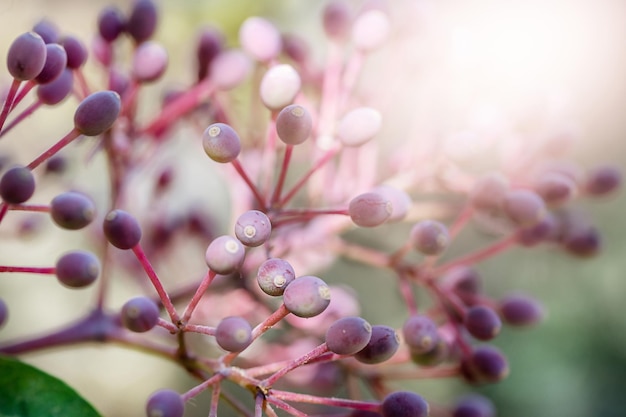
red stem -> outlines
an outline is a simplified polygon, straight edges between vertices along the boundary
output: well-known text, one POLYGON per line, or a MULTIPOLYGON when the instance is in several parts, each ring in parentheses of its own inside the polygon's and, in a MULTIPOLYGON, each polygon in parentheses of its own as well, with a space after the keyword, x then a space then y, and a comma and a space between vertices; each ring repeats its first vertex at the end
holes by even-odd
POLYGON ((48 274, 48 275, 56 273, 56 267, 31 267, 9 266, 0 266, 0 273, 4 272, 7 273, 17 272, 18 273, 25 273, 44 274, 48 274))
POLYGON ((37 110, 43 103, 39 100, 37 100, 30 105, 30 106, 25 109, 8 124, 0 133, 0 137, 4 136, 7 133, 14 127, 37 110))
POLYGON ((48 205, 23 204, 10 204, 12 205, 8 205, 8 210, 17 211, 42 212, 46 213, 50 211, 50 206, 48 205))
POLYGON ((241 165, 239 161, 236 159, 230 162, 232 165, 243 180, 245 181, 261 208, 265 208, 266 206, 265 202, 258 189, 250 179, 241 165))
POLYGON ((289 372, 295 369, 308 363, 314 359, 327 352, 328 352, 328 348, 325 342, 321 344, 309 352, 296 359, 289 365, 275 373, 261 382, 261 385, 265 387, 270 387, 278 380, 289 372))
POLYGON ((280 198, 288 169, 293 149, 293 145, 287 145, 284 156, 276 186, 270 201, 270 206, 274 205, 280 198))
POLYGON ((322 397, 311 395, 285 391, 276 390, 272 389, 268 396, 274 398, 282 400, 304 403, 317 404, 347 408, 350 408, 358 410, 372 411, 377 412, 380 408, 380 403, 355 400, 332 397, 322 397))
POLYGON ((81 135, 81 134, 78 130, 74 128, 60 140, 34 160, 26 167, 32 170, 51 157, 61 150, 64 147, 70 143, 75 139, 81 135))
POLYGON ((185 310, 182 317, 182 322, 187 323, 191 317, 194 310, 204 294, 216 275, 214 271, 209 270, 201 282, 191 300, 185 310))
POLYGON ((10 111, 16 94, 21 82, 20 80, 14 79, 11 85, 5 100, 4 105, 0 114, 0 132, 7 118, 10 111))

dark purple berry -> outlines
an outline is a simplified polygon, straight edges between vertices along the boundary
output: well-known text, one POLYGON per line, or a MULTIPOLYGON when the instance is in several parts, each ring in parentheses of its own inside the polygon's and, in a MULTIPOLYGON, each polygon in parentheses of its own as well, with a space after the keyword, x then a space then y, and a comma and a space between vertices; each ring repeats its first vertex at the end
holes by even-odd
POLYGON ((440 339, 437 326, 433 320, 429 317, 424 315, 415 315, 408 318, 403 325, 402 331, 405 342, 414 353, 425 353, 430 351, 436 346, 440 339))
POLYGON ((516 326, 528 326, 536 324, 543 319, 544 313, 542 306, 537 300, 531 297, 519 294, 512 295, 509 295, 500 300, 499 305, 499 311, 504 321, 508 324, 516 326))
POLYGON ((344 39, 348 34, 350 30, 351 20, 352 19, 351 12, 346 2, 335 0, 327 4, 323 11, 323 24, 324 30, 327 36, 332 39, 339 40, 344 39))
POLYGON ((556 207, 570 201, 576 193, 576 183, 569 177, 561 173, 555 172, 546 172, 535 182, 534 189, 540 197, 544 200, 546 204, 552 207, 556 207))
POLYGON ((610 194, 619 188, 622 182, 622 170, 615 166, 610 166, 600 166, 593 169, 587 173, 584 185, 584 189, 587 194, 594 196, 601 196, 610 194))
POLYGON ((4 300, 0 298, 0 328, 5 324, 8 318, 9 314, 8 306, 4 300))
POLYGON ((196 50, 196 54, 198 65, 198 81, 202 80, 210 75, 210 70, 211 64, 216 56, 222 51, 224 43, 224 38, 222 32, 215 28, 205 28, 201 30, 198 38, 198 42, 196 50))
POLYGON ((216 273, 224 275, 231 273, 239 269, 243 263, 245 255, 245 249, 239 240, 231 236, 224 235, 214 239, 209 245, 205 254, 205 260, 209 268, 216 273))
POLYGON ((452 417, 495 417, 495 409, 493 403, 487 398, 478 394, 468 394, 458 399, 452 410, 452 417))
POLYGON ((41 36, 41 37, 46 44, 56 43, 58 41, 59 33, 58 27, 50 21, 44 18, 35 24, 32 29, 34 32, 41 36))
POLYGON ((352 355, 365 348, 370 340, 372 332, 372 327, 367 321, 360 317, 346 317, 339 319, 329 326, 326 333, 325 339, 328 349, 332 352, 343 355, 352 355))
POLYGON ((211 125, 204 131, 202 140, 204 149, 207 155, 213 160, 217 162, 224 163, 230 162, 236 159, 241 150, 241 142, 237 133, 228 125, 221 123, 216 123, 211 125))
POLYGON ((508 361, 501 351, 495 347, 491 346, 479 346, 472 352, 470 356, 463 359, 461 363, 461 372, 465 379, 472 383, 493 383, 501 381, 508 376, 509 370, 508 361))
POLYGON ((153 393, 149 398, 146 407, 147 417, 183 417, 185 405, 181 396, 175 391, 168 389, 163 389, 153 393))
POLYGON ((126 23, 126 32, 134 39, 137 44, 145 41, 152 37, 156 29, 158 21, 158 11, 155 3, 151 0, 138 0, 134 2, 129 18, 126 23))
POLYGON ((138 244, 142 235, 142 231, 136 218, 129 213, 125 211, 117 209, 110 212, 106 215, 103 224, 103 230, 106 237, 109 242, 116 247, 123 250, 130 249, 138 244))
POLYGON ((28 32, 21 35, 13 41, 7 54, 7 65, 9 73, 17 80, 23 81, 32 80, 40 73, 44 66, 46 59, 46 48, 45 43, 41 36, 34 32, 28 32))
POLYGON ((34 194, 35 188, 35 180, 31 170, 23 166, 15 166, 6 171, 0 180, 0 196, 6 203, 13 204, 19 204, 25 202, 34 194))
POLYGON ((64 285, 71 288, 80 288, 85 287, 93 283, 97 278, 100 273, 100 263, 97 257, 89 252, 79 250, 66 253, 59 258, 56 264, 55 273, 59 281, 64 285))
POLYGON ((304 39, 296 34, 282 34, 282 41, 283 53, 292 60, 296 63, 301 64, 305 64, 309 58, 310 54, 310 48, 304 39))
POLYGON ((75 36, 67 35, 61 39, 60 43, 66 51, 67 57, 67 68, 72 69, 78 69, 86 62, 88 54, 88 50, 84 44, 80 39, 75 36))
POLYGON ((46 60, 44 66, 39 74, 33 79, 39 84, 46 84, 51 82, 58 78, 65 69, 67 62, 67 55, 65 49, 57 43, 53 43, 51 44, 46 44, 46 60))
POLYGON ((429 406, 422 396, 409 391, 398 391, 390 394, 385 397, 381 404, 381 414, 385 417, 427 417, 429 413, 429 406))
POLYGON ((601 237, 598 230, 592 225, 583 223, 570 225, 561 237, 561 243, 565 250, 572 255, 584 258, 595 256, 600 251, 602 243, 601 237))
POLYGON ((231 316, 223 319, 216 327, 215 336, 218 345, 225 350, 232 352, 240 352, 249 346, 252 340, 252 330, 250 325, 243 317, 231 316))
POLYGON ((295 278, 295 273, 293 267, 285 260, 277 258, 270 258, 263 262, 259 268, 257 274, 257 282, 262 291, 269 295, 274 296, 282 295, 286 288, 295 278))
POLYGON ((313 317, 323 312, 329 305, 331 296, 329 287, 323 280, 315 276, 308 275, 297 278, 287 286, 283 294, 283 299, 285 307, 294 315, 305 318, 313 317))
POLYGON ((399 338, 395 330, 389 326, 379 325, 374 325, 372 328, 371 338, 367 345, 353 356, 360 362, 368 364, 374 364, 381 363, 389 359, 395 354, 399 347, 399 338))
POLYGON ((113 124, 119 115, 121 108, 121 100, 119 94, 113 91, 100 91, 91 94, 80 103, 74 114, 74 120, 75 128, 82 134, 86 136, 97 136, 109 129, 113 124))
POLYGON ((73 84, 73 72, 69 69, 65 68, 61 73, 59 77, 49 83, 37 87, 36 93, 39 100, 46 105, 54 105, 59 103, 67 97, 72 90, 73 84))
POLYGON ((241 242, 243 244, 249 247, 254 247, 259 246, 266 242, 270 236, 272 229, 270 219, 263 212, 256 210, 249 210, 241 215, 237 220, 235 227, 235 235, 241 242))
POLYGON ((517 232, 517 241, 522 245, 528 247, 534 246, 540 243, 548 241, 557 238, 559 226, 555 216, 548 212, 539 222, 531 226, 519 228, 517 232))
POLYGON ((310 113, 303 107, 297 104, 292 104, 282 109, 279 113, 276 119, 276 128, 278 136, 284 143, 291 145, 296 145, 302 143, 310 136, 312 129, 312 119, 310 113))
POLYGON ((84 194, 77 192, 67 192, 57 196, 51 201, 50 208, 50 213, 52 218, 56 224, 63 228, 71 230, 77 230, 86 226, 92 222, 96 214, 96 209, 92 200, 84 194))
POLYGON ((449 246, 450 239, 447 227, 438 221, 430 220, 422 220, 414 225, 410 232, 410 242, 415 249, 425 255, 439 255, 449 246))
POLYGON ((159 316, 159 308, 154 301, 144 296, 138 296, 127 301, 123 306, 121 310, 121 316, 122 324, 128 329, 134 332, 145 332, 150 330, 155 327, 158 322, 159 316))
POLYGON ((120 34, 125 30, 125 18, 121 11, 116 6, 106 6, 100 13, 98 17, 98 30, 101 38, 108 42, 112 42, 117 39, 120 34))
POLYGON ((465 304, 472 305, 475 301, 482 291, 482 279, 478 272, 473 268, 465 266, 460 266, 452 269, 443 276, 442 281, 446 287, 453 291, 455 295, 459 297, 465 304))
POLYGON ((47 160, 46 159, 45 168, 45 172, 48 174, 55 174, 59 175, 64 173, 68 167, 68 162, 65 156, 58 154, 56 154, 47 160))
POLYGON ((494 310, 488 307, 481 305, 477 305, 469 308, 466 312, 464 324, 469 333, 476 338, 480 340, 489 340, 494 338, 500 332, 502 325, 500 318, 494 310))
POLYGON ((372 192, 368 192, 359 195, 350 201, 348 209, 348 213, 352 221, 357 225, 363 227, 375 227, 381 225, 390 217, 393 210, 390 201, 378 193, 372 192))

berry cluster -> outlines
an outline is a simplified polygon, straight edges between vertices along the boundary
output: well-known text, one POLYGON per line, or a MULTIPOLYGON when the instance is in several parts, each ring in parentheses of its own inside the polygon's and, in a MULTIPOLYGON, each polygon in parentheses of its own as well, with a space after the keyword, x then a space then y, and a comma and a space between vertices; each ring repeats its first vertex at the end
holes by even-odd
MULTIPOLYGON (((153 38, 161 16, 154 0, 136 0, 127 11, 108 6, 97 17, 98 34, 91 48, 44 19, 12 42, 7 57, 8 72, 12 78, 0 115, 0 139, 42 106, 55 106, 67 99, 77 102, 68 133, 29 162, 3 168, 0 179, 0 222, 8 222, 13 211, 47 212, 58 227, 90 234, 91 248, 65 252, 52 267, 0 265, 3 280, 12 272, 54 275, 68 289, 84 288, 99 280, 96 305, 80 319, 48 334, 0 343, 0 353, 17 355, 36 350, 82 342, 116 343, 168 359, 199 381, 184 394, 165 387, 145 400, 147 417, 182 417, 189 402, 202 392, 211 391, 211 407, 203 413, 217 417, 219 407, 231 406, 242 415, 277 416, 277 410, 298 417, 336 412, 349 417, 495 416, 494 407, 486 397, 472 393, 451 404, 432 404, 419 393, 395 389, 396 380, 455 377, 472 384, 496 383, 510 374, 506 355, 491 342, 505 326, 530 326, 542 321, 544 311, 538 300, 518 292, 496 299, 486 293, 475 265, 514 247, 553 246, 578 257, 592 257, 600 250, 600 235, 589 219, 576 208, 577 199, 610 196, 621 184, 621 172, 613 166, 601 166, 584 172, 536 149, 520 165, 520 170, 471 174, 437 153, 431 159, 443 161, 438 169, 421 170, 420 159, 395 165, 384 152, 385 114, 371 97, 359 93, 358 78, 370 55, 384 46, 394 27, 385 7, 368 3, 358 10, 341 1, 328 1, 321 17, 330 52, 322 68, 311 57, 305 40, 283 32, 262 17, 248 17, 240 27, 237 48, 229 48, 221 31, 203 28, 196 40, 196 78, 185 88, 168 91, 156 113, 146 116, 142 111, 142 91, 159 81, 168 69, 169 52, 153 38), (205 161, 226 186, 232 207, 232 219, 192 207, 182 214, 165 204, 184 165, 159 164, 157 174, 143 181, 150 186, 135 190, 135 177, 167 151, 167 144, 183 135, 195 137, 186 145, 209 157, 205 161), (33 204, 44 175, 64 173, 66 147, 83 136, 94 137, 94 153, 102 153, 107 162, 110 194, 105 207, 98 207, 89 195, 71 189, 56 196, 47 204, 33 204), (349 288, 354 277, 324 276, 330 265, 341 257, 393 275, 392 288, 407 309, 399 328, 360 316, 359 294, 349 288), (169 255, 181 240, 205 253, 203 277, 170 279, 158 267, 162 260, 181 262, 179 270, 185 272, 187 260, 169 255), (452 258, 447 251, 467 225, 475 225, 496 238, 485 246, 452 258), (419 203, 423 174, 452 198, 442 200, 440 213, 424 215, 419 203), (370 248, 347 233, 357 228, 370 235, 383 234, 395 224, 404 230, 394 247, 370 248), (111 285, 120 270, 145 290, 112 309, 111 285), (82 72, 90 52, 106 78, 104 89, 95 89, 82 72), (249 118, 237 111, 230 98, 244 86, 252 89, 249 118), (222 387, 227 381, 246 389, 253 396, 253 411, 222 387), (34 87, 34 102, 19 112, 20 105, 34 87), (140 194, 151 202, 146 212, 135 202, 140 194), (204 338, 201 350, 189 341, 192 334, 204 338), (335 380, 318 383, 330 368, 335 380), (228 297, 229 305, 214 303, 216 297, 228 297), (308 370, 309 378, 294 376, 296 370, 308 370), (417 293, 427 295, 430 302, 418 302, 417 293)), ((0 326, 8 318, 12 301, 0 299, 0 326)), ((408 137, 404 158, 415 153, 408 137)), ((219 192, 200 186, 199 190, 225 199, 219 192)))

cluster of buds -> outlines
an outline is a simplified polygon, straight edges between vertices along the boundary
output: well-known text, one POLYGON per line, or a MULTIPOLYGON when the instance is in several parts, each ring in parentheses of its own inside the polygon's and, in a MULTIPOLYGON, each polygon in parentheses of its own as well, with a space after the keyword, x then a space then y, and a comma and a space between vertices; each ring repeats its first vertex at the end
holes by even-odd
MULTIPOLYGON (((11 265, 1 259, 0 280, 15 272, 52 275, 69 290, 97 286, 94 308, 62 328, 0 343, 0 354, 19 355, 42 349, 91 342, 117 344, 170 360, 199 382, 182 394, 166 386, 145 400, 147 417, 182 417, 189 402, 203 392, 211 392, 210 408, 201 415, 217 416, 220 409, 230 407, 242 415, 277 417, 279 411, 298 417, 329 414, 353 417, 495 416, 491 400, 475 393, 450 404, 435 404, 417 392, 397 388, 398 381, 426 378, 460 378, 469 384, 498 383, 510 373, 505 353, 491 343, 503 326, 528 326, 538 323, 545 313, 538 300, 518 292, 496 299, 485 293, 476 264, 516 247, 556 247, 576 257, 591 257, 600 249, 600 235, 589 219, 575 208, 576 200, 611 195, 622 183, 619 169, 607 165, 584 172, 537 145, 527 150, 512 168, 477 174, 465 170, 441 150, 433 147, 427 164, 415 138, 407 137, 395 154, 385 147, 387 113, 377 107, 376 96, 359 95, 359 78, 371 54, 384 46, 394 31, 389 11, 383 4, 366 4, 358 10, 336 0, 325 5, 321 18, 328 46, 326 62, 321 66, 313 60, 303 38, 284 33, 263 17, 248 17, 240 27, 238 48, 227 48, 224 35, 215 28, 203 29, 197 39, 195 80, 185 88, 168 91, 154 115, 143 114, 142 93, 168 71, 169 52, 153 38, 159 22, 159 9, 153 0, 137 0, 127 14, 115 7, 104 8, 98 17, 98 35, 90 48, 45 20, 14 40, 7 55, 7 69, 12 78, 0 116, 0 141, 11 141, 9 132, 43 106, 55 106, 67 99, 78 101, 68 133, 26 164, 4 164, 0 179, 0 223, 10 222, 14 211, 48 215, 59 228, 87 233, 91 247, 61 254, 53 267, 11 265), (107 164, 110 194, 101 208, 89 194, 68 189, 47 204, 37 203, 39 183, 45 175, 64 175, 65 156, 76 139, 94 137, 93 154, 102 154, 107 164), (361 263, 388 282, 384 287, 400 300, 405 312, 397 328, 383 317, 362 317, 361 306, 370 296, 351 289, 358 276, 334 276, 330 267, 342 258, 361 263), (199 175, 184 177, 186 160, 171 165, 160 158, 183 135, 192 154, 201 154, 227 191, 208 189, 199 175), (227 218, 206 208, 169 205, 177 185, 186 182, 231 204, 227 218), (494 238, 483 247, 450 257, 448 249, 469 225, 475 225, 494 238), (183 280, 166 274, 188 270, 187 259, 174 248, 182 241, 204 253, 203 273, 183 280), (111 304, 111 285, 122 278, 143 289, 116 309, 111 304), (89 50, 105 75, 105 90, 94 89, 83 73, 89 50), (243 387, 253 400, 253 410, 222 386, 227 382, 243 387), (244 87, 250 87, 249 112, 242 112, 231 98, 244 87), (380 243, 370 246, 348 233, 357 228, 380 243), (422 193, 434 190, 442 196, 425 203, 422 193), (34 88, 36 93, 31 106, 18 106, 34 88), (133 57, 125 60, 119 52, 130 49, 133 57)), ((12 299, 0 299, 0 326, 10 314, 12 299)))

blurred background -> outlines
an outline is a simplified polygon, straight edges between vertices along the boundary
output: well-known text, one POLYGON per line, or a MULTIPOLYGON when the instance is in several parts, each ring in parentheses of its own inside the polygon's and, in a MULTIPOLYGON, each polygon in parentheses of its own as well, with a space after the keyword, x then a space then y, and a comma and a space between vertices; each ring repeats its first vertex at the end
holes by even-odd
MULTIPOLYGON (((393 0, 386 6, 393 22, 390 43, 368 57, 359 88, 367 94, 376 94, 386 117, 385 130, 391 136, 390 147, 404 141, 445 141, 466 168, 494 149, 481 140, 487 135, 510 143, 508 158, 494 157, 500 162, 514 159, 518 143, 563 134, 572 159, 584 169, 604 162, 626 167, 626 151, 623 143, 626 132, 626 2, 615 0, 463 0, 393 0)), ((622 391, 626 375, 626 323, 624 319, 626 224, 623 220, 626 192, 598 201, 580 201, 603 235, 604 248, 594 259, 581 260, 552 249, 515 249, 477 267, 484 276, 488 294, 498 296, 517 289, 534 295, 545 304, 549 317, 538 327, 520 330, 505 329, 495 342, 507 354, 512 368, 509 378, 497 385, 479 388, 495 402, 501 416, 617 417, 626 415, 626 403, 622 391)), ((172 54, 171 64, 163 80, 151 88, 154 94, 165 85, 185 85, 193 81, 195 36, 202 25, 215 25, 229 36, 228 44, 236 46, 239 23, 252 14, 267 17, 283 31, 297 33, 310 42, 313 58, 322 66, 326 46, 320 22, 322 2, 230 0, 159 1, 162 20, 156 36, 172 54)), ((153 390, 166 386, 183 391, 194 383, 177 368, 142 354, 116 347, 89 346, 28 354, 23 358, 68 382, 106 416, 142 416, 145 399, 153 390)), ((93 300, 89 291, 74 293, 44 281, 44 277, 1 275, 0 294, 9 302, 12 318, 0 332, 0 341, 60 324, 85 311, 93 300)), ((11 41, 44 17, 56 23, 65 33, 76 34, 89 43, 96 31, 96 16, 104 5, 115 4, 128 11, 130 1, 28 0, 4 0, 0 5, 0 56, 5 56, 11 41)), ((400 325, 405 314, 394 293, 385 292, 379 276, 370 276, 364 267, 344 261, 332 267, 325 276, 360 276, 351 283, 364 297, 363 316, 400 325)), ((44 110, 0 143, 0 150, 23 162, 32 159, 36 150, 69 131, 71 119, 63 120, 57 110, 44 110)), ((47 238, 16 242, 10 238, 11 226, 3 223, 0 229, 0 263, 13 264, 18 257, 44 265, 59 254, 61 248, 79 248, 81 235, 48 229, 47 238)), ((411 386, 431 400, 446 403, 468 388, 455 381, 422 381, 411 386)), ((473 229, 461 236, 460 248, 480 247, 482 237, 473 229)), ((77 180, 84 188, 105 190, 105 178, 94 175, 77 180)), ((207 415, 209 395, 199 397, 189 415, 207 415)), ((51 184, 39 196, 43 202, 64 188, 63 184, 51 184)), ((95 85, 103 73, 95 71, 87 76, 95 85)), ((105 207, 105 192, 94 197, 105 207)), ((0 81, 8 83, 8 75, 0 70, 0 81)), ((64 103, 69 115, 76 103, 64 103)))

